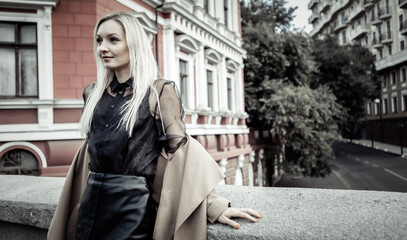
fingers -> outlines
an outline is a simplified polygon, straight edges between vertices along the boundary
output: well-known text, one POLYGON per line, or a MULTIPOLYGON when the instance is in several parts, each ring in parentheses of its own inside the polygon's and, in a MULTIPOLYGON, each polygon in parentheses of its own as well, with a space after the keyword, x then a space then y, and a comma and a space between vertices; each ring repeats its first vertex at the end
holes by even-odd
POLYGON ((258 220, 249 214, 255 215, 253 216, 260 216, 257 213, 253 214, 254 212, 253 210, 249 209, 241 209, 234 217, 246 218, 247 219, 253 222, 258 222, 258 220))
POLYGON ((261 218, 264 216, 259 212, 253 209, 247 208, 242 208, 241 211, 249 214, 256 217, 261 218))
POLYGON ((240 229, 240 225, 236 222, 234 221, 222 214, 219 218, 218 221, 224 224, 226 224, 237 229, 240 229))

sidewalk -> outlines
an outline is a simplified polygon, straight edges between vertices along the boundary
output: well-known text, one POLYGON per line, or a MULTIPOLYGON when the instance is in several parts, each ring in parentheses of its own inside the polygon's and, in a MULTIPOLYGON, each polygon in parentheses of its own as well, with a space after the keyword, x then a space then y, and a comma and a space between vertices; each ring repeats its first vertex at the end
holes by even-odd
MULTIPOLYGON (((383 143, 376 141, 373 142, 374 149, 379 150, 385 152, 391 153, 400 156, 401 154, 401 150, 400 146, 383 143)), ((352 140, 352 143, 361 145, 367 147, 372 147, 372 143, 371 140, 363 139, 359 139, 357 140, 352 140)), ((405 147, 403 147, 403 155, 400 157, 404 158, 407 158, 407 148, 405 147)), ((349 139, 342 138, 341 141, 347 142, 351 142, 350 141, 349 139)))

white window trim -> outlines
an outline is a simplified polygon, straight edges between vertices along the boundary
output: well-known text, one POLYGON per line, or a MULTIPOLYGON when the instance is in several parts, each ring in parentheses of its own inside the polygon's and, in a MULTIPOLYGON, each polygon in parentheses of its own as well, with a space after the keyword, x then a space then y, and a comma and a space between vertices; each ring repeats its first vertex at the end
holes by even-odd
POLYGON ((369 102, 371 101, 367 102, 366 109, 367 115, 371 115, 370 106, 371 108, 371 102, 369 102))
MULTIPOLYGON (((25 8, 38 10, 37 12, 32 14, 28 13, 0 12, 0 21, 37 23, 37 50, 38 84, 38 98, 34 99, 43 100, 52 100, 54 95, 53 90, 53 68, 48 66, 53 66, 52 45, 52 24, 51 17, 52 7, 56 6, 56 3, 50 2, 31 2, 33 3, 24 5, 25 8)), ((52 105, 38 107, 38 125, 44 128, 48 128, 53 125, 53 110, 52 105)), ((11 1, 4 3, 5 7, 9 7, 11 8, 16 7, 18 8, 21 3, 11 1)), ((3 99, 0 101, 5 102, 10 101, 7 99, 3 99)), ((29 108, 31 104, 30 102, 27 106, 29 108)))
POLYGON ((383 98, 382 107, 382 112, 383 114, 387 114, 390 112, 385 112, 386 105, 388 107, 388 98, 386 97, 383 98), (387 103, 387 104, 385 104, 385 100, 387 103))
MULTIPOLYGON (((212 49, 209 49, 205 50, 205 74, 207 69, 213 72, 213 96, 212 94, 213 100, 212 98, 213 104, 213 108, 211 108, 212 111, 217 112, 219 111, 219 90, 220 80, 226 80, 226 77, 223 79, 222 75, 222 71, 224 71, 227 69, 221 69, 221 66, 222 56, 218 53, 212 49)), ((208 100, 207 98, 207 107, 209 110, 208 100)), ((207 84, 207 76, 205 80, 206 86, 207 84)), ((208 96, 208 94, 205 95, 208 96)))
POLYGON ((396 110, 398 100, 397 93, 393 93, 391 97, 391 107, 392 113, 396 113, 396 110), (396 97, 396 103, 395 103, 396 105, 394 105, 393 100, 394 97, 396 97))
POLYGON ((181 59, 188 62, 188 70, 190 74, 187 84, 187 102, 183 104, 185 109, 190 109, 194 108, 195 104, 195 87, 196 77, 195 73, 197 72, 199 66, 197 66, 197 54, 200 50, 200 46, 194 39, 184 33, 183 35, 176 36, 175 41, 176 48, 175 51, 175 57, 176 59, 174 68, 178 76, 174 80, 180 88, 179 69, 179 60, 181 59))
POLYGON ((191 102, 193 101, 194 95, 194 90, 193 88, 195 80, 194 75, 194 66, 195 54, 187 54, 183 52, 177 50, 176 55, 176 59, 175 68, 177 69, 178 73, 178 78, 176 79, 179 90, 181 91, 180 75, 180 71, 179 64, 180 60, 186 61, 188 65, 188 80, 186 84, 187 90, 186 88, 187 94, 187 102, 183 103, 185 109, 191 109, 191 102))
POLYGON ((407 67, 401 67, 399 72, 400 76, 400 82, 402 87, 403 87, 407 86, 407 67), (403 78, 402 72, 403 68, 406 74, 406 80, 405 78, 403 83, 403 81, 402 77, 403 78))
POLYGON ((403 100, 404 96, 407 96, 407 90, 403 90, 401 93, 401 98, 402 96, 401 101, 402 109, 400 110, 405 111, 406 111, 406 108, 407 106, 405 106, 404 99, 403 100))

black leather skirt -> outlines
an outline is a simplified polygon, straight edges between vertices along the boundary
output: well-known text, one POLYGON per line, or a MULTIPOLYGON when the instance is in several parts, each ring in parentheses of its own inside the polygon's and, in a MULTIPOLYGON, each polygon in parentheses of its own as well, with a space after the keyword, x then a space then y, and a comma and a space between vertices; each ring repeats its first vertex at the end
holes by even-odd
POLYGON ((92 172, 89 177, 86 189, 83 195, 77 217, 75 238, 78 240, 98 239, 96 240, 125 239, 152 239, 157 209, 156 203, 151 199, 148 185, 145 177, 96 173, 92 172))

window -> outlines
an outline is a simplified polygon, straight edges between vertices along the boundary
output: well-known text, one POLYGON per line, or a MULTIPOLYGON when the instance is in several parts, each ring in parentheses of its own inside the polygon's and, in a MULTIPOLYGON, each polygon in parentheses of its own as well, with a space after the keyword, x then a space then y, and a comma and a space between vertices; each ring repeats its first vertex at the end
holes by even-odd
POLYGON ((187 86, 189 74, 188 67, 188 62, 184 60, 180 59, 179 64, 180 81, 180 85, 181 99, 184 105, 185 104, 187 103, 188 96, 187 95, 187 86))
POLYGON ((213 72, 211 70, 207 70, 207 85, 208 103, 208 107, 212 109, 213 109, 213 86, 214 82, 213 81, 213 72))
POLYGON ((379 54, 381 60, 383 57, 383 50, 381 49, 379 49, 379 54))
POLYGON ((371 104, 369 101, 367 104, 367 109, 366 107, 367 113, 367 115, 371 115, 371 104))
POLYGON ((374 113, 375 115, 379 115, 380 103, 376 103, 375 101, 374 108, 374 113))
POLYGON ((390 44, 388 47, 388 55, 392 55, 392 47, 390 44))
POLYGON ((387 79, 386 75, 383 75, 382 87, 385 88, 387 87, 387 79))
POLYGON ((388 101, 386 97, 383 101, 383 114, 387 114, 388 112, 388 101))
POLYGON ((346 43, 346 31, 343 31, 342 34, 342 39, 343 43, 346 43))
POLYGON ((391 85, 395 85, 396 83, 396 73, 397 72, 393 71, 391 73, 391 79, 390 77, 391 85))
POLYGON ((228 27, 228 0, 224 0, 224 18, 225 26, 228 27))
POLYGON ((400 48, 402 52, 405 48, 405 43, 403 39, 401 42, 400 40, 400 48))
POLYGON ((368 45, 369 41, 368 43, 368 35, 366 35, 365 38, 365 45, 368 45))
POLYGON ((403 15, 399 15, 399 29, 401 30, 405 27, 403 26, 404 22, 403 15))
POLYGON ((228 109, 231 110, 232 110, 232 93, 233 95, 232 90, 233 92, 232 85, 232 79, 228 77, 227 80, 227 89, 228 105, 228 109))
POLYGON ((392 113, 396 113, 397 111, 397 96, 393 96, 392 99, 392 113))
POLYGON ((386 23, 387 27, 387 39, 391 39, 391 22, 389 19, 386 23))
POLYGON ((375 21, 375 9, 374 8, 372 9, 371 20, 372 22, 375 21))
POLYGON ((401 68, 400 73, 400 79, 401 83, 405 83, 407 80, 407 78, 406 67, 402 67, 404 68, 401 68))
POLYGON ((404 93, 402 97, 402 111, 407 111, 407 93, 404 93))
POLYGON ((386 0, 386 7, 385 5, 386 9, 386 13, 389 14, 390 12, 390 5, 389 0, 386 0))
POLYGON ((32 23, 18 23, 0 22, 0 32, 2 33, 0 36, 0 73, 0 97, 38 97, 38 80, 37 47, 37 31, 36 24, 32 23))
POLYGON ((209 13, 209 0, 204 0, 204 9, 206 13, 209 13))

